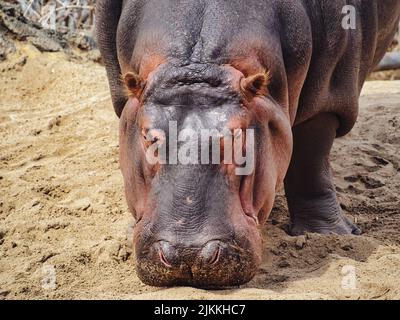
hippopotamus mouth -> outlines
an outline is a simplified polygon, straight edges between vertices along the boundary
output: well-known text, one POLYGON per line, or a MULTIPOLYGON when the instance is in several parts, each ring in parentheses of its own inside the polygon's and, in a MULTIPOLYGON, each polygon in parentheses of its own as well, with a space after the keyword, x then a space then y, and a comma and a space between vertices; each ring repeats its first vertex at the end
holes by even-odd
MULTIPOLYGON (((138 275, 145 283, 157 286, 186 285, 211 288, 239 285, 249 281, 254 275, 261 260, 261 237, 257 226, 265 221, 272 207, 276 189, 282 180, 290 158, 291 144, 290 124, 284 111, 274 101, 260 97, 259 92, 265 92, 269 76, 264 72, 247 78, 233 67, 221 67, 198 65, 176 69, 172 66, 164 65, 153 75, 152 82, 147 84, 139 99, 131 97, 127 103, 121 116, 120 145, 121 168, 123 173, 128 204, 137 221, 134 231, 134 238, 138 275), (201 70, 194 75, 193 70, 201 70)), ((134 90, 140 81, 131 73, 125 76, 128 90, 134 90)))

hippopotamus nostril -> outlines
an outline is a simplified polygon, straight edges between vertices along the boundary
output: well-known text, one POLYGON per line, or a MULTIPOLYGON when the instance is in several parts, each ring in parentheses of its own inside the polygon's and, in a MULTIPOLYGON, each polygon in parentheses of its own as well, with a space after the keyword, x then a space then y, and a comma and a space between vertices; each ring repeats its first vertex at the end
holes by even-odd
POLYGON ((171 268, 173 267, 172 263, 172 259, 171 257, 173 254, 171 245, 166 242, 159 242, 158 245, 158 253, 160 260, 165 267, 171 268))
POLYGON ((260 262, 257 257, 250 251, 246 242, 228 238, 208 240, 201 238, 195 242, 183 241, 187 239, 181 238, 177 241, 171 236, 166 240, 157 240, 144 248, 150 248, 142 251, 140 247, 135 251, 140 253, 137 257, 137 262, 136 266, 139 277, 147 284, 160 287, 171 286, 192 286, 204 288, 214 288, 234 286, 242 284, 250 280, 254 275, 260 262))
POLYGON ((206 244, 201 251, 200 254, 201 259, 204 265, 210 265, 208 266, 214 265, 219 261, 220 257, 221 249, 220 242, 218 241, 211 241, 206 244))

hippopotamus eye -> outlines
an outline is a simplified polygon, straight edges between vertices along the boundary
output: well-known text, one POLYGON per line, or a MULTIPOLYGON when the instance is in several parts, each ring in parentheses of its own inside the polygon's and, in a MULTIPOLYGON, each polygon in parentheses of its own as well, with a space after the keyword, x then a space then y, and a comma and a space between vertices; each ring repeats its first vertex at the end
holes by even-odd
POLYGON ((153 130, 146 129, 142 129, 142 135, 143 139, 147 142, 153 142, 153 143, 158 141, 158 137, 153 134, 152 133, 153 130))
POLYGON ((142 137, 144 141, 146 148, 147 148, 156 143, 159 144, 161 144, 164 139, 164 134, 161 132, 155 129, 142 129, 142 137))

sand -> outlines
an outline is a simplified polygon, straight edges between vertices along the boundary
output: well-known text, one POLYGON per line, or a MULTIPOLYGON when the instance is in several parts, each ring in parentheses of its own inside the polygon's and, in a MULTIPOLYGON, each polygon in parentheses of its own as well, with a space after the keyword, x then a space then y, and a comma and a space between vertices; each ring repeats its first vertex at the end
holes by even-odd
POLYGON ((28 44, 18 44, 19 51, 0 66, 0 299, 169 299, 173 298, 190 299, 400 299, 400 81, 373 81, 367 83, 362 95, 359 121, 351 134, 336 141, 332 156, 335 181, 343 209, 364 231, 363 236, 323 236, 311 234, 301 237, 289 237, 285 231, 288 222, 286 204, 282 194, 278 195, 271 219, 262 229, 265 240, 263 263, 256 277, 247 285, 229 290, 209 291, 190 288, 155 288, 144 285, 136 276, 128 226, 132 221, 125 202, 118 162, 118 121, 113 112, 104 69, 101 65, 70 58, 62 53, 41 53, 28 44))

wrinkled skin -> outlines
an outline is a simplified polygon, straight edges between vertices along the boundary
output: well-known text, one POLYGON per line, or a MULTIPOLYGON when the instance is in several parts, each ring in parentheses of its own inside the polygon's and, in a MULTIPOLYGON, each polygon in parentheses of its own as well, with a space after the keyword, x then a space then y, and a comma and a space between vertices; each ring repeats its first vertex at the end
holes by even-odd
POLYGON ((248 281, 254 276, 261 259, 262 242, 258 227, 265 222, 272 208, 276 191, 284 181, 291 219, 290 234, 297 235, 307 232, 349 234, 359 234, 360 230, 343 216, 333 187, 329 164, 329 155, 334 139, 349 132, 357 119, 359 94, 366 77, 383 56, 394 34, 400 13, 400 2, 396 0, 355 1, 357 16, 357 30, 343 30, 342 25, 342 7, 349 1, 339 0, 252 0, 248 1, 198 0, 177 1, 135 0, 126 1, 100 0, 97 4, 97 29, 99 46, 106 66, 115 111, 120 118, 120 159, 128 204, 137 221, 134 232, 138 274, 145 283, 158 286, 187 285, 202 287, 219 287, 239 285, 248 281), (150 143, 145 137, 149 130, 161 130, 165 133, 152 142, 163 143, 169 140, 168 121, 176 121, 179 129, 191 129, 197 132, 203 129, 255 129, 255 169, 252 174, 242 177, 234 173, 235 165, 220 164, 200 165, 149 164, 144 155, 150 143))

